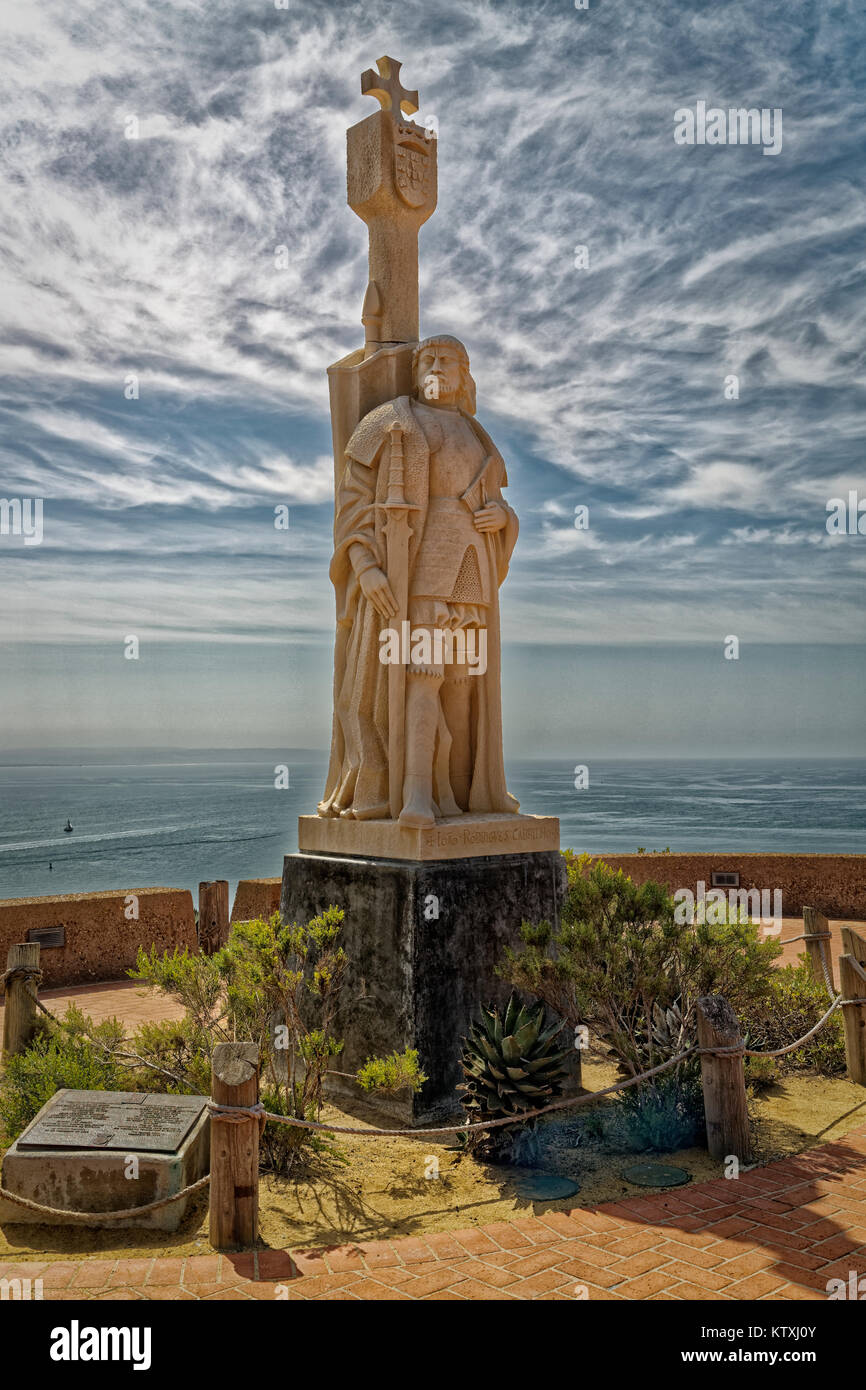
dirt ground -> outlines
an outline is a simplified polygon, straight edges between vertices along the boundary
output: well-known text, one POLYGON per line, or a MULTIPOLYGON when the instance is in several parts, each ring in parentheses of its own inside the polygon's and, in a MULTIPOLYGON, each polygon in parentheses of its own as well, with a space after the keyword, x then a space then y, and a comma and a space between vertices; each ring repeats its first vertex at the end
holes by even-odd
MULTIPOLYGON (((520 1195, 517 1184, 527 1170, 483 1164, 461 1153, 451 1142, 435 1142, 428 1139, 336 1137, 333 1152, 316 1154, 304 1175, 289 1179, 264 1176, 260 1184, 260 1226, 262 1245, 273 1248, 310 1248, 478 1226, 523 1215, 600 1204, 647 1191, 626 1181, 621 1171, 641 1159, 677 1164, 697 1183, 721 1176, 720 1165, 701 1148, 682 1149, 674 1153, 638 1155, 617 1143, 614 1102, 603 1100, 550 1119, 542 1132, 544 1169, 579 1181, 580 1193, 565 1200, 533 1204, 520 1195), (608 1132, 598 1137, 600 1116, 608 1132)), ((757 1161, 762 1164, 837 1138, 866 1119, 866 1090, 846 1080, 807 1074, 784 1077, 750 1099, 757 1161)), ((4 1224, 0 1232, 0 1257, 83 1258, 108 1252, 117 1257, 207 1253, 207 1193, 202 1194, 177 1234, 4 1224)), ((614 1066, 591 1055, 584 1059, 584 1086, 589 1090, 598 1090, 618 1079, 614 1066)), ((359 1112, 348 1115, 328 1106, 323 1118, 337 1124, 359 1124, 359 1112)))

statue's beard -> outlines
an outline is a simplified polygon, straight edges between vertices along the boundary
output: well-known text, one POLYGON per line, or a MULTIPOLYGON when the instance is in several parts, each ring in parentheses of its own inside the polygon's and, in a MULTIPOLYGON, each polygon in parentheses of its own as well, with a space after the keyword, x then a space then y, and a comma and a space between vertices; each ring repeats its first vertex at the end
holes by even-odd
POLYGON ((417 388, 418 398, 425 403, 453 405, 457 403, 461 393, 461 389, 459 385, 452 388, 446 387, 439 377, 430 374, 421 379, 417 388))

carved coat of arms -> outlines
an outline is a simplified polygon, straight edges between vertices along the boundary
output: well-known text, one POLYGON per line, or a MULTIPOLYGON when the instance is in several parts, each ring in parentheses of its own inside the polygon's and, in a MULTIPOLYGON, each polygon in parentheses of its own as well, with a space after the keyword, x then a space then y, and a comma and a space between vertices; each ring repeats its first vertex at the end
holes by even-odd
POLYGON ((433 166, 425 132, 413 123, 407 124, 398 123, 395 141, 395 181, 399 195, 410 207, 421 207, 431 195, 433 166))

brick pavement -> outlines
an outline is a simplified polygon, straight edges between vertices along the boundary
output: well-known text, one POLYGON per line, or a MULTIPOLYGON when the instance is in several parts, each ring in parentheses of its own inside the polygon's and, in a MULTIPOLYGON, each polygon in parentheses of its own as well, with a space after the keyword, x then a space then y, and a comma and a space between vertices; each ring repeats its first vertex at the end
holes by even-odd
POLYGON ((579 1300, 826 1300, 828 1279, 866 1276, 866 1124, 839 1140, 742 1175, 737 1181, 725 1179, 570 1212, 549 1212, 482 1227, 315 1250, 262 1250, 234 1255, 0 1263, 0 1277, 43 1278, 44 1299, 145 1300, 579 1300))
MULTIPOLYGON (((184 1009, 178 1001, 146 988, 136 981, 124 980, 63 987, 49 990, 39 990, 38 997, 52 1013, 62 1018, 68 1004, 75 1004, 96 1022, 115 1016, 135 1029, 143 1022, 152 1022, 183 1018, 184 1009)), ((0 1003, 0 1027, 2 1022, 4 1004, 0 1003)))

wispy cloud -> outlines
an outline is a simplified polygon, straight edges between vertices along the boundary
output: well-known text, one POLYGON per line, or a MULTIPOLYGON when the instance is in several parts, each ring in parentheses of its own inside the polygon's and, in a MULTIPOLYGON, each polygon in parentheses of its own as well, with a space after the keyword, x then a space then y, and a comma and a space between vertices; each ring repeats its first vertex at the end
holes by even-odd
POLYGON ((826 499, 865 487, 862 250, 866 197, 855 177, 864 109, 862 73, 852 60, 866 26, 852 6, 831 12, 797 0, 773 13, 739 0, 719 10, 603 5, 406 0, 334 7, 297 0, 285 11, 258 0, 178 0, 127 9, 104 0, 6 6, 0 177, 0 491, 46 497, 45 545, 0 556, 6 631, 30 640, 82 640, 139 623, 154 635, 282 639, 290 631, 329 637, 334 610, 327 576, 332 476, 325 367, 360 342, 367 232, 345 205, 345 128, 373 108, 358 93, 358 73, 388 49, 440 128, 440 208, 421 234, 423 330, 459 333, 471 349, 481 415, 505 453, 522 531, 504 601, 512 633, 533 640, 705 640, 739 621, 766 640, 862 641, 862 561, 855 538, 832 545, 824 527, 826 499), (677 148, 672 113, 697 100, 784 108, 784 152, 769 160, 754 148, 677 148), (291 546, 273 530, 273 506, 292 507, 291 546), (590 506, 589 531, 571 525, 576 504, 590 506), (587 247, 588 269, 577 267, 575 247, 587 247))

